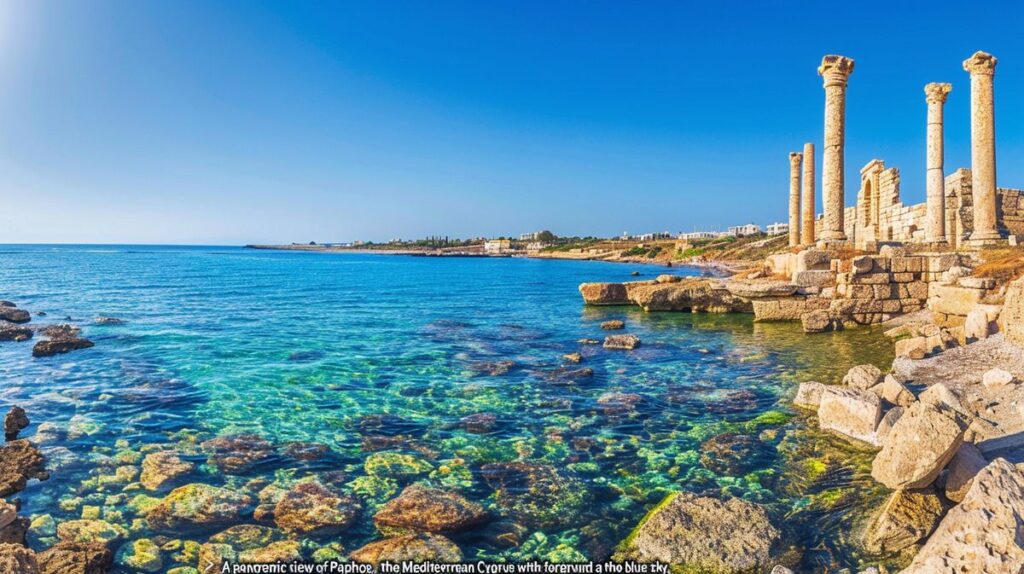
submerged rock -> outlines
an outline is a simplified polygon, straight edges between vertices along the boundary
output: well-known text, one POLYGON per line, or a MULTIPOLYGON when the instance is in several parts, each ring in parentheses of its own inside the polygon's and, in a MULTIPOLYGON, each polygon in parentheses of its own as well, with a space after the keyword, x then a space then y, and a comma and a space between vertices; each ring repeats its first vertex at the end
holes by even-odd
POLYGON ((297 562, 302 560, 301 548, 299 542, 294 540, 284 540, 271 543, 264 547, 257 547, 243 551, 238 554, 238 561, 241 563, 262 564, 273 563, 284 563, 297 562))
POLYGON ((337 534, 349 528, 355 521, 361 511, 361 506, 355 498, 336 491, 316 481, 296 483, 279 501, 274 508, 274 520, 276 525, 286 532, 312 536, 327 536, 337 534))
POLYGON ((965 429, 960 422, 936 406, 918 401, 906 410, 890 431, 884 446, 872 464, 872 478, 892 489, 906 489, 923 488, 931 484, 957 451, 963 441, 965 429))
POLYGON ((410 481, 433 470, 433 465, 415 456, 397 452, 386 451, 373 453, 364 461, 364 469, 368 475, 390 478, 403 481, 410 481))
POLYGON ((608 330, 620 330, 625 328, 625 323, 621 320, 608 320, 610 321, 605 321, 600 324, 601 329, 608 330))
POLYGON ((945 512, 945 506, 936 491, 931 487, 919 490, 899 490, 892 493, 878 513, 871 521, 865 530, 863 542, 866 549, 875 554, 891 554, 909 547, 923 540, 936 528, 945 512))
POLYGON ((716 436, 701 444, 701 453, 700 462, 701 466, 722 476, 743 476, 756 469, 767 467, 774 455, 774 449, 752 436, 733 433, 725 433, 716 436))
POLYGON ((413 485, 408 487, 396 498, 383 505, 373 518, 376 527, 385 535, 395 535, 413 532, 429 532, 442 533, 463 531, 478 525, 487 520, 487 514, 482 506, 456 493, 417 485, 413 485))
POLYGON ((113 563, 113 555, 107 545, 101 542, 61 542, 42 552, 37 556, 42 574, 106 574, 113 563))
POLYGON ((236 435, 222 436, 202 442, 201 447, 208 455, 208 463, 215 466, 225 474, 241 474, 249 470, 252 466, 269 458, 273 453, 273 446, 261 437, 254 434, 240 434, 236 435))
POLYGON ((993 574, 1018 573, 1024 563, 1024 540, 1020 534, 1024 520, 1024 469, 1015 466, 1003 459, 996 459, 977 475, 963 502, 951 509, 903 574, 932 574, 938 572, 959 572, 977 574, 993 574))
POLYGON ((647 515, 622 545, 617 559, 647 562, 657 561, 676 566, 685 572, 745 573, 769 570, 774 562, 773 550, 781 535, 770 522, 764 510, 758 505, 736 498, 725 501, 693 495, 689 493, 677 493, 670 495, 647 515))
POLYGON ((125 321, 121 319, 116 317, 104 316, 100 316, 95 318, 95 322, 98 324, 107 325, 116 325, 125 323, 125 321))
POLYGON ((402 563, 407 561, 417 563, 427 562, 450 563, 460 562, 463 558, 460 549, 452 541, 441 535, 425 533, 391 538, 368 544, 352 552, 350 557, 353 561, 366 564, 372 564, 375 568, 382 562, 402 563))
POLYGON ((85 543, 99 543, 108 544, 124 539, 129 533, 121 526, 97 519, 81 519, 62 522, 57 527, 57 536, 62 542, 85 543))
POLYGON ((6 440, 10 441, 16 439, 20 431, 28 427, 30 422, 24 409, 18 406, 12 406, 4 419, 4 431, 6 440))
POLYGON ((601 408, 605 415, 621 415, 630 413, 635 411, 637 404, 641 403, 643 399, 641 395, 633 393, 609 392, 603 394, 597 399, 597 403, 601 408))
POLYGON ((525 525, 537 528, 563 527, 578 523, 581 512, 591 499, 585 483, 569 471, 563 471, 551 465, 537 462, 522 461, 514 462, 485 464, 481 469, 482 476, 495 492, 498 505, 525 525))
POLYGON ((24 489, 28 480, 33 478, 45 481, 49 476, 45 469, 45 459, 38 449, 27 440, 22 439, 9 442, 0 448, 0 497, 5 497, 18 492, 24 489))
POLYGON ((497 424, 497 416, 492 413, 476 413, 460 418, 459 425, 467 432, 474 434, 485 434, 491 432, 497 424))
POLYGON ((115 560, 119 564, 134 571, 153 573, 159 572, 164 567, 159 547, 151 540, 147 538, 133 540, 121 546, 116 555, 115 560))
POLYGON ((480 375, 499 376, 507 374, 515 365, 514 361, 505 360, 500 361, 489 361, 473 363, 467 366, 470 373, 476 375, 480 375))
POLYGON ((140 479, 141 484, 148 490, 157 490, 195 469, 193 463, 181 460, 177 452, 171 451, 159 451, 147 455, 142 462, 142 469, 140 479))
POLYGON ((59 339, 45 340, 37 342, 33 348, 33 357, 48 357, 58 354, 62 354, 77 350, 94 347, 94 343, 88 339, 80 338, 71 338, 67 339, 59 339))
POLYGON ((244 524, 232 526, 210 537, 208 542, 218 544, 227 544, 236 549, 245 550, 265 546, 279 539, 279 532, 265 526, 244 524))
POLYGON ((173 530, 188 526, 211 526, 240 521, 250 509, 254 501, 250 496, 227 489, 199 483, 193 483, 175 489, 150 510, 146 517, 148 523, 153 529, 173 530))

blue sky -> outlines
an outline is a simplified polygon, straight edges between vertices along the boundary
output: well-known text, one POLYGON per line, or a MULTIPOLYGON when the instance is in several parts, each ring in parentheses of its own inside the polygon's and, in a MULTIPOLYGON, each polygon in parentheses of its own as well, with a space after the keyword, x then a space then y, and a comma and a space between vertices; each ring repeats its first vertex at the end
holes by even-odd
POLYGON ((924 201, 925 83, 944 80, 955 85, 946 108, 947 172, 969 164, 969 81, 960 63, 979 48, 997 55, 996 112, 999 185, 1024 188, 1024 2, 525 2, 263 2, 3 0, 0 12, 0 242, 237 243, 501 235, 546 228, 565 235, 715 228, 750 221, 764 224, 787 216, 788 152, 811 140, 821 147, 823 90, 815 69, 824 53, 846 54, 857 61, 848 92, 847 203, 853 203, 860 167, 875 157, 901 169, 904 201, 924 201))

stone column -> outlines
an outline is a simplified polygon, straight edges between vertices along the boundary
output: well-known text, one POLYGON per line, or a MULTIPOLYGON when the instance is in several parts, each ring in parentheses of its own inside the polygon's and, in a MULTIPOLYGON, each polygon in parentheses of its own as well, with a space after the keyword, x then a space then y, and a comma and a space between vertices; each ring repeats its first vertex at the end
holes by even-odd
POLYGON ((815 221, 816 217, 815 206, 815 168, 814 147, 813 143, 805 143, 803 150, 803 167, 801 209, 801 243, 805 245, 815 244, 815 221))
POLYGON ((1000 238, 996 218, 996 174, 994 120, 993 79, 997 59, 992 55, 979 51, 963 62, 964 70, 970 73, 971 83, 971 122, 972 168, 973 231, 970 236, 971 241, 986 241, 1000 238))
POLYGON ((944 145, 943 124, 944 104, 952 87, 950 83, 930 83, 925 86, 927 109, 927 141, 926 164, 927 214, 926 241, 938 243, 946 241, 945 224, 944 145))
POLYGON ((790 167, 789 211, 789 244, 791 247, 800 245, 800 191, 801 163, 802 155, 798 152, 793 152, 789 153, 790 167))
POLYGON ((846 57, 834 55, 826 55, 817 71, 823 77, 825 93, 825 110, 822 185, 825 219, 821 239, 827 241, 842 241, 846 239, 844 228, 844 212, 845 208, 844 187, 845 97, 848 79, 854 68, 854 61, 846 57))

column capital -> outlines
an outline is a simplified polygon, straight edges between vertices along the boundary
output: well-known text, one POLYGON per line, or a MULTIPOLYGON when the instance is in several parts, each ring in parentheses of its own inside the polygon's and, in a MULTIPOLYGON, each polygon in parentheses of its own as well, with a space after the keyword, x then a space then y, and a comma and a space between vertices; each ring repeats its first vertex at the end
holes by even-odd
POLYGON ((948 95, 952 90, 952 85, 949 83, 929 83, 923 88, 926 95, 926 102, 930 104, 933 103, 937 103, 941 104, 946 102, 948 95))
POLYGON ((995 69, 997 62, 997 58, 990 54, 982 51, 978 51, 969 58, 963 62, 963 69, 973 75, 994 75, 995 69))
POLYGON ((823 57, 822 62, 818 69, 818 74, 823 77, 825 87, 836 85, 841 86, 845 86, 854 69, 854 60, 845 56, 835 55, 827 55, 823 57))
POLYGON ((802 158, 802 153, 798 152, 789 152, 789 158, 791 165, 796 166, 801 162, 802 158))

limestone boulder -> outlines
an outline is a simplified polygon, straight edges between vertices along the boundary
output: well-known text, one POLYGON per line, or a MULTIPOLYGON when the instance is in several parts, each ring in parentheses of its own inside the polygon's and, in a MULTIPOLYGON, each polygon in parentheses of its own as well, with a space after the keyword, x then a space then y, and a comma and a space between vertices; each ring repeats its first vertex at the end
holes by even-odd
POLYGON ((981 306, 977 306, 968 313, 964 326, 966 341, 975 341, 987 338, 993 333, 995 325, 994 321, 990 320, 990 312, 981 306))
POLYGON ((905 410, 903 414, 891 429, 883 447, 874 460, 872 466, 872 478, 892 489, 919 489, 929 486, 956 453, 963 441, 965 426, 946 410, 924 402, 917 402, 905 410))
POLYGON ((1015 378, 1013 374, 1003 369, 995 368, 984 373, 982 381, 986 388, 993 389, 998 389, 1010 385, 1014 382, 1015 378))
POLYGON ((869 444, 877 444, 876 430, 882 416, 881 401, 878 396, 868 391, 852 388, 834 386, 827 388, 821 397, 818 413, 819 425, 822 430, 829 430, 869 444))
POLYGON ((929 341, 927 337, 919 336, 897 340, 895 344, 895 353, 897 357, 903 357, 915 360, 920 360, 925 358, 932 350, 929 346, 929 341))
POLYGON ((796 397, 794 399, 794 404, 806 408, 817 410, 820 405, 822 395, 826 391, 827 386, 821 383, 812 381, 802 383, 799 385, 796 397))
POLYGON ((26 311, 15 307, 5 306, 0 306, 0 320, 18 324, 30 322, 31 318, 30 314, 26 311))
POLYGON ((627 296, 627 289, 625 285, 621 283, 583 283, 578 287, 586 305, 629 305, 630 301, 627 296))
POLYGON ((883 382, 870 389, 877 394, 887 402, 892 405, 904 407, 908 407, 916 401, 915 395, 902 383, 893 375, 889 374, 884 377, 883 382))
POLYGON ((676 283, 639 285, 629 291, 629 299, 647 311, 709 312, 713 313, 752 312, 753 308, 749 300, 733 295, 721 282, 700 278, 688 278, 676 283))
POLYGON ((738 297, 750 299, 788 297, 796 293, 798 286, 784 281, 747 281, 733 280, 726 284, 726 289, 733 295, 738 297))
POLYGON ((422 533, 391 538, 371 543, 358 549, 351 553, 350 558, 355 562, 372 565, 376 568, 382 562, 388 562, 397 563, 408 562, 420 563, 424 562, 447 563, 454 563, 462 561, 462 553, 458 546, 444 536, 437 534, 422 533))
POLYGON ((1021 534, 1024 523, 1024 471, 1003 459, 996 459, 977 474, 972 485, 961 503, 950 510, 903 574, 934 574, 940 572, 958 572, 976 574, 995 574, 1020 573, 1024 562, 1024 538, 1021 534))
POLYGON ((20 431, 28 427, 30 422, 24 409, 18 406, 12 406, 4 418, 4 432, 6 440, 15 440, 20 431))
POLYGON ((836 330, 836 325, 841 326, 841 322, 834 321, 828 311, 824 310, 816 310, 802 314, 800 317, 802 328, 805 333, 818 333, 836 330))
POLYGON ((440 533, 464 531, 480 524, 487 519, 487 514, 482 506, 456 493, 417 485, 413 485, 408 487, 396 498, 383 505, 372 518, 378 529, 386 535, 408 534, 414 532, 435 532, 440 533))
POLYGON ((898 490, 892 493, 883 506, 866 527, 863 536, 863 545, 869 551, 876 554, 888 554, 898 552, 923 540, 936 529, 945 512, 945 506, 940 497, 932 487, 916 490, 898 490))
POLYGON ((772 567, 780 533, 770 522, 763 508, 738 498, 722 500, 685 493, 671 494, 647 515, 619 551, 617 558, 642 562, 657 561, 677 566, 688 572, 740 573, 766 571, 772 567))
POLYGON ((904 407, 897 406, 889 409, 883 416, 876 430, 876 434, 877 444, 881 446, 887 441, 893 427, 905 411, 904 407))
POLYGON ((610 321, 605 321, 600 324, 600 327, 605 330, 620 330, 625 328, 625 323, 621 320, 608 320, 610 321))
POLYGON ((990 463, 988 461, 977 447, 970 443, 964 443, 960 447, 948 466, 944 483, 944 493, 949 500, 957 503, 963 501, 973 482, 976 475, 990 463))
POLYGON ((815 249, 806 249, 799 252, 796 257, 796 266, 794 271, 797 273, 805 271, 827 271, 831 269, 831 256, 827 251, 815 249))
POLYGON ((882 382, 884 377, 882 371, 874 365, 868 364, 863 364, 852 367, 843 378, 843 383, 849 387, 854 389, 865 390, 869 389, 882 382))

